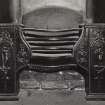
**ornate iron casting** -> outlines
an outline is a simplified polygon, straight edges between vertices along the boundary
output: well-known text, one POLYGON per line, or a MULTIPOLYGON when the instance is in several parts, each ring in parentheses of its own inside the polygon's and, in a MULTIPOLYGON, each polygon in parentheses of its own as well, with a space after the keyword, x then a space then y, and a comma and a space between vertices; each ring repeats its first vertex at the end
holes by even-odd
POLYGON ((76 44, 74 48, 74 53, 76 60, 77 64, 87 72, 88 72, 88 74, 85 78, 86 90, 87 95, 87 99, 105 99, 105 83, 104 85, 105 79, 105 25, 103 24, 93 24, 89 25, 83 25, 82 28, 83 29, 82 34, 79 40, 76 44))
POLYGON ((105 99, 105 87, 104 83, 105 79, 105 47, 105 25, 101 24, 89 25, 84 25, 79 29, 75 29, 67 31, 57 32, 46 31, 31 29, 24 29, 21 25, 13 24, 1 24, 0 27, 0 85, 0 99, 5 100, 12 98, 10 99, 17 99, 17 97, 19 90, 19 75, 21 71, 25 69, 32 70, 39 72, 55 72, 67 70, 74 70, 80 73, 81 73, 85 80, 86 99, 92 99, 90 100, 97 99, 105 99))
POLYGON ((28 65, 30 57, 30 51, 27 43, 24 39, 22 31, 22 26, 18 25, 8 24, 0 24, 0 98, 3 99, 3 97, 9 96, 8 97, 8 98, 12 96, 17 96, 17 95, 19 91, 19 75, 18 75, 21 69, 25 68, 28 65))
POLYGON ((19 89, 19 75, 21 71, 25 69, 32 70, 39 72, 55 72, 67 70, 74 70, 80 73, 81 73, 85 80, 85 82, 86 98, 91 100, 98 99, 105 99, 105 87, 104 83, 105 79, 105 47, 105 25, 101 24, 82 25, 82 28, 78 29, 69 30, 69 31, 56 32, 46 31, 31 29, 24 29, 21 25, 13 24, 0 24, 0 85, 0 100, 19 99, 15 96, 18 96, 19 89))

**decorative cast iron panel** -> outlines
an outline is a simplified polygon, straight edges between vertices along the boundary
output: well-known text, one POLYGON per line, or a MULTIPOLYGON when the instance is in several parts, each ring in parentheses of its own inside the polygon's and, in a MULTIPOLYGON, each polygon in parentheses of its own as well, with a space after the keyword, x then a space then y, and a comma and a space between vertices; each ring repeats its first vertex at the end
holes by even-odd
POLYGON ((25 41, 22 33, 22 29, 21 26, 17 25, 7 24, 9 25, 4 24, 0 24, 0 95, 15 95, 17 94, 19 89, 18 74, 19 70, 20 70, 27 66, 29 62, 30 56, 30 51, 28 45, 25 41))
POLYGON ((1 31, 0 36, 0 62, 1 60, 0 65, 0 75, 1 73, 0 78, 0 85, 1 83, 0 88, 0 92, 4 93, 4 92, 8 93, 9 92, 14 92, 15 90, 14 91, 15 87, 14 86, 9 87, 6 85, 10 82, 8 81, 12 81, 15 83, 14 79, 13 81, 14 76, 13 73, 14 75, 14 71, 13 71, 15 67, 14 63, 12 62, 15 62, 15 58, 13 48, 13 42, 11 38, 10 39, 10 34, 6 31, 1 31))
POLYGON ((88 91, 87 95, 88 94, 93 95, 94 93, 94 96, 98 94, 102 94, 101 95, 105 93, 105 83, 104 85, 105 79, 105 25, 101 24, 96 25, 96 24, 94 25, 86 25, 82 26, 83 30, 80 40, 78 41, 74 48, 74 54, 78 65, 82 67, 83 69, 88 71, 88 79, 86 79, 88 91))

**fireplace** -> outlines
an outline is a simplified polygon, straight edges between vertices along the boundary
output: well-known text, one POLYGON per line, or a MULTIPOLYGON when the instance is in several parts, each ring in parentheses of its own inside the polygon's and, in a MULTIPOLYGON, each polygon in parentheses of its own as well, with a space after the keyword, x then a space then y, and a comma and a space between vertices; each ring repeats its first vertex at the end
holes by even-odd
MULTIPOLYGON (((3 2, 3 6, 6 2, 6 8, 0 6, 0 20, 0 76, 0 100, 17 100, 19 91, 19 75, 24 69, 45 73, 43 72, 49 73, 56 72, 60 71, 73 70, 80 73, 84 77, 85 81, 86 98, 92 100, 96 99, 100 100, 101 99, 105 100, 105 87, 103 84, 105 80, 104 71, 105 65, 104 60, 105 62, 105 36, 104 38, 105 31, 105 27, 103 19, 104 15, 101 22, 99 13, 95 13, 97 9, 92 9, 94 3, 97 8, 96 2, 87 1, 87 10, 84 12, 87 12, 87 16, 83 16, 84 11, 80 12, 80 11, 70 9, 60 5, 60 6, 51 5, 42 7, 28 13, 23 15, 23 22, 21 19, 21 8, 19 7, 21 3, 17 0, 2 0, 1 5, 3 2), (83 25, 78 25, 82 22, 86 24, 83 25), (89 4, 91 4, 91 9, 88 8, 89 4), (46 20, 46 16, 48 19, 46 20), (22 26, 22 22, 24 23, 22 26), (45 16, 45 18, 42 17, 45 16), (70 22, 69 20, 70 17, 70 22)), ((105 2, 100 2, 103 3, 105 2)))

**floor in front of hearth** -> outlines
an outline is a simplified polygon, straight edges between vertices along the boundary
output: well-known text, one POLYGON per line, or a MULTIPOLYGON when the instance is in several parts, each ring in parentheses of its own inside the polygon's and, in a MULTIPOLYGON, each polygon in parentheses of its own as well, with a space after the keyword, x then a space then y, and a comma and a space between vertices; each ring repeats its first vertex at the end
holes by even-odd
POLYGON ((2 101, 1 100, 0 105, 105 105, 105 102, 103 101, 86 101, 85 96, 85 91, 83 90, 75 90, 74 92, 74 89, 71 93, 69 90, 65 89, 57 90, 59 89, 51 90, 45 90, 41 89, 43 90, 33 89, 21 89, 19 96, 19 101, 15 102, 16 101, 12 102, 14 101, 2 101))

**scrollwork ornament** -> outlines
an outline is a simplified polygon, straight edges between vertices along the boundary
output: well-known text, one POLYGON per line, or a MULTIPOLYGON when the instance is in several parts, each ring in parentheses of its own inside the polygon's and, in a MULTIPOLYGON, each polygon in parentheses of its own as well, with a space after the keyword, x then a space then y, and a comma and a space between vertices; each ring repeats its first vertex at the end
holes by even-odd
POLYGON ((22 44, 20 44, 20 50, 18 51, 17 58, 18 62, 23 63, 27 63, 28 61, 28 56, 26 46, 25 46, 22 44))

